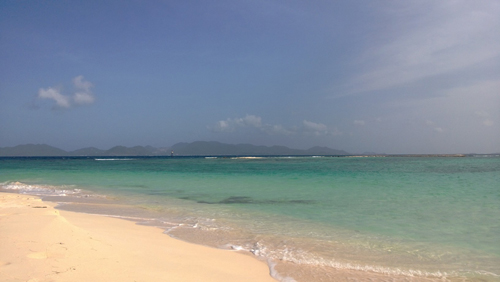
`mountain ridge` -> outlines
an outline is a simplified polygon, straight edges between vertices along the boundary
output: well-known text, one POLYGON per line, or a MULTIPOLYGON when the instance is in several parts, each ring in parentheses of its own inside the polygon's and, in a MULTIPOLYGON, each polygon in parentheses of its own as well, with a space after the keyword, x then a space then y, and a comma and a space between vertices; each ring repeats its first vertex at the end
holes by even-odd
POLYGON ((57 157, 68 156, 146 156, 169 156, 173 150, 175 156, 210 156, 216 155, 220 156, 229 155, 329 155, 350 155, 346 151, 316 146, 306 150, 298 149, 294 149, 284 146, 261 146, 249 144, 229 144, 213 141, 197 141, 189 143, 183 142, 177 143, 170 147, 157 148, 150 146, 138 146, 128 147, 119 145, 106 150, 99 149, 94 147, 87 147, 71 151, 67 151, 45 144, 29 144, 19 145, 12 147, 0 147, 0 156, 5 157, 49 157, 53 156, 57 157))

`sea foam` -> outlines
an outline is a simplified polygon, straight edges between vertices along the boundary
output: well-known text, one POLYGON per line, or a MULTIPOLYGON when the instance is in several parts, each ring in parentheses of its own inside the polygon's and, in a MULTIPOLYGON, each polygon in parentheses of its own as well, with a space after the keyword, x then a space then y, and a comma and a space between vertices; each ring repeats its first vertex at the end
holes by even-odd
POLYGON ((62 186, 40 185, 32 185, 19 182, 11 182, 0 185, 0 188, 7 190, 14 190, 21 194, 26 194, 42 196, 61 196, 76 195, 81 193, 81 189, 72 188, 74 189, 67 189, 72 186, 62 186))

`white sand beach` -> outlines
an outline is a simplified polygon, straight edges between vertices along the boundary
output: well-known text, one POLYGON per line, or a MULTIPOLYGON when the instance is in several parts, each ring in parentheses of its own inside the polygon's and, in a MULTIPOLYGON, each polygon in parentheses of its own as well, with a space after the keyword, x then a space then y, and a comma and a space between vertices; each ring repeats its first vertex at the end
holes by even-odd
POLYGON ((268 265, 243 253, 212 248, 188 243, 174 239, 162 233, 160 228, 138 225, 130 221, 102 216, 55 210, 55 203, 45 202, 35 196, 6 193, 0 193, 0 275, 2 281, 181 281, 276 281, 270 276, 268 265))

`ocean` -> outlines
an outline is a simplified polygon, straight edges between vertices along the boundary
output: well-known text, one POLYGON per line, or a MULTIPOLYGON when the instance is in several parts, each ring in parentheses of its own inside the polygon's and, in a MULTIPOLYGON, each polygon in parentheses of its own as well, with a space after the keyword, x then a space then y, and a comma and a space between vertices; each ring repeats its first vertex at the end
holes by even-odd
POLYGON ((377 281, 500 281, 500 156, 477 155, 464 157, 267 157, 258 158, 216 157, 53 158, 0 158, 0 191, 40 195, 44 200, 59 202, 59 209, 113 216, 163 228, 166 234, 181 240, 225 249, 242 250, 268 263, 274 277, 282 281, 338 281, 342 280, 377 281))

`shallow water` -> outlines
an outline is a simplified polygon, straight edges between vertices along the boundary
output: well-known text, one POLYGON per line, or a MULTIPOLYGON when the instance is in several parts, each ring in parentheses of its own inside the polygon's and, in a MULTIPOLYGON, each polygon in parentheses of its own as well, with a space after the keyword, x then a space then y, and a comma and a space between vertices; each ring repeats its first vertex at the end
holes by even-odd
POLYGON ((45 199, 60 202, 63 209, 105 214, 128 218, 146 224, 161 226, 172 236, 189 241, 218 247, 247 250, 276 266, 277 276, 306 281, 328 281, 341 270, 350 277, 370 277, 393 282, 395 276, 407 281, 433 279, 500 281, 500 157, 429 158, 409 157, 380 157, 374 158, 324 157, 273 158, 252 159, 218 158, 137 158, 128 159, 58 158, 0 158, 0 181, 4 190, 43 195, 45 199))

